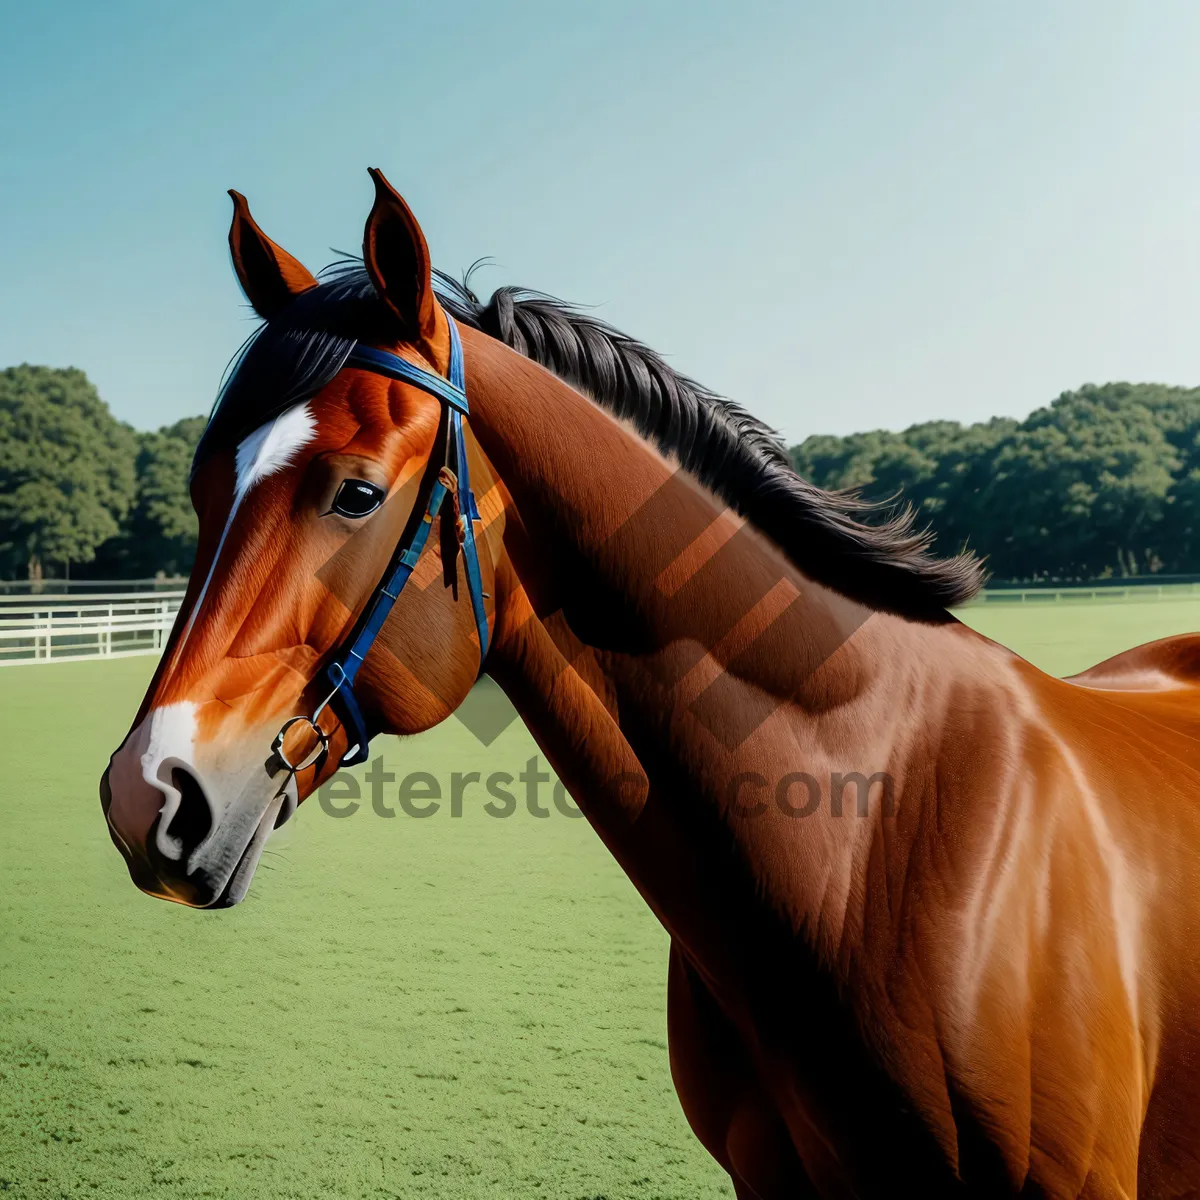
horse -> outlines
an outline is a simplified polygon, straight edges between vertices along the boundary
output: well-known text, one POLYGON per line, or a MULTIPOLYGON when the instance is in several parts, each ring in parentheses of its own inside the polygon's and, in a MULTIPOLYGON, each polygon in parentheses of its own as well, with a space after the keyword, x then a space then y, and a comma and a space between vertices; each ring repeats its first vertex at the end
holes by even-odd
POLYGON ((1116 1197, 1200 1196, 1200 963, 1191 944, 1200 923, 1200 638, 1188 635, 1146 645, 1063 681, 962 625, 949 611, 982 586, 982 564, 968 553, 938 558, 910 512, 819 489, 796 475, 776 434, 744 409, 677 373, 643 344, 547 295, 503 287, 488 302, 432 268, 426 239, 405 201, 375 170, 362 256, 315 275, 263 233, 236 191, 229 247, 240 286, 262 321, 225 381, 196 454, 190 488, 200 527, 198 555, 180 614, 144 699, 99 785, 107 826, 139 889, 182 905, 218 909, 243 899, 269 832, 377 733, 417 734, 453 714, 484 671, 505 691, 563 783, 670 936, 667 992, 670 1072, 691 1129, 729 1176, 738 1200, 792 1197, 1116 1197))

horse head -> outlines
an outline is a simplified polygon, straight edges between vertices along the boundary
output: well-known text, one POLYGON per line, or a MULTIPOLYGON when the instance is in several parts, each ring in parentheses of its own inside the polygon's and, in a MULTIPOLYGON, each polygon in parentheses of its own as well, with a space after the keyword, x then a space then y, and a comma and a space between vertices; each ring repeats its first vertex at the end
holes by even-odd
POLYGON ((435 296, 427 242, 406 203, 375 170, 376 195, 362 244, 366 273, 342 270, 320 280, 262 232, 237 192, 229 239, 234 267, 249 302, 265 323, 246 345, 218 399, 194 460, 190 493, 200 524, 199 549, 189 588, 167 648, 128 735, 113 755, 99 787, 109 830, 136 884, 148 893, 196 907, 229 906, 244 897, 269 833, 344 762, 360 761, 374 732, 415 733, 435 725, 457 707, 477 679, 486 647, 502 519, 476 541, 477 497, 494 491, 495 476, 466 423, 459 335, 435 296))

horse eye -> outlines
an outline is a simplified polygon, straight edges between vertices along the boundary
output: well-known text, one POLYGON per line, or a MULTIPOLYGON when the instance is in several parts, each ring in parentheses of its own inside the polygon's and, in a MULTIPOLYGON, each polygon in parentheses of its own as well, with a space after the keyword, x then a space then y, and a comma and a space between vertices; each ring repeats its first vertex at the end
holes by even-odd
POLYGON ((385 496, 385 490, 377 485, 359 479, 346 479, 341 483, 332 503, 332 511, 349 518, 362 518, 378 508, 385 496))

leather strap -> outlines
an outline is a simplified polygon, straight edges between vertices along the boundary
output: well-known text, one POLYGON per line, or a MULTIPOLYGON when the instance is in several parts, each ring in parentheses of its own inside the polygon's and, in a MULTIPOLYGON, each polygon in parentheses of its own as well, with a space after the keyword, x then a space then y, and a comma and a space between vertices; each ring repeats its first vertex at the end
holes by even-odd
MULTIPOLYGON (((448 380, 389 352, 357 345, 344 364, 415 385, 443 402, 447 407, 443 424, 444 436, 439 438, 443 462, 456 476, 463 526, 462 549, 469 593, 479 639, 481 668, 489 645, 489 632, 474 523, 480 517, 470 484, 463 417, 469 414, 461 341, 453 318, 448 315, 451 349, 448 380)), ((384 575, 371 596, 345 645, 324 668, 323 674, 331 693, 311 717, 314 725, 325 705, 334 703, 351 743, 340 764, 345 767, 366 760, 370 738, 353 690, 355 678, 416 566, 449 491, 447 474, 440 467, 429 490, 422 517, 401 540, 384 575)), ((439 459, 436 446, 428 465, 426 478, 439 459)))

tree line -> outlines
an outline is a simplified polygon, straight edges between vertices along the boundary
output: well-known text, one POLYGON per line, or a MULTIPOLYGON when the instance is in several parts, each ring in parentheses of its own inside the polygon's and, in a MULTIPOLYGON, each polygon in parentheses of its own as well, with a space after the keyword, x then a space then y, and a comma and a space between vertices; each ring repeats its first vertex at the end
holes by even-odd
POLYGON ((1032 582, 1071 582, 1162 573, 1200 574, 1200 390, 1153 384, 1112 383, 1064 393, 1022 421, 1000 418, 969 425, 943 420, 918 424, 898 433, 878 431, 841 437, 812 436, 791 450, 797 471, 824 488, 853 488, 875 501, 897 498, 912 505, 934 535, 936 550, 946 555, 967 546, 986 558, 993 579, 1032 582))
POLYGON ((188 573, 196 553, 197 523, 188 497, 188 474, 192 453, 206 420, 190 417, 154 432, 141 432, 115 419, 82 370, 24 365, 0 370, 0 576, 6 579, 81 578, 140 578, 188 573))
MULTIPOLYGON (((950 421, 926 422, 900 432, 876 431, 840 437, 815 434, 790 450, 798 472, 824 488, 854 488, 873 500, 910 503, 934 535, 937 551, 948 554, 967 546, 985 557, 995 579, 1064 582, 1163 573, 1200 574, 1200 389, 1117 383, 1066 392, 1022 421, 1004 418, 968 425, 950 421)), ((7 579, 56 577, 131 578, 188 573, 194 558, 198 531, 187 488, 189 465, 205 419, 187 418, 153 432, 141 432, 115 419, 83 371, 24 365, 0 371, 0 576, 7 579)))

